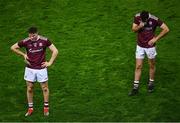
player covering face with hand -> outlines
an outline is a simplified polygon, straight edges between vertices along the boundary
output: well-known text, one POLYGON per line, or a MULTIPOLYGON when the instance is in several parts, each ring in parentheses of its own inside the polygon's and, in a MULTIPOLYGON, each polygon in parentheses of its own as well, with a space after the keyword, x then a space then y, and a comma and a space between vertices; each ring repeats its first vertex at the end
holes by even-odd
POLYGON ((27 90, 28 112, 24 115, 26 116, 30 116, 33 112, 34 111, 33 106, 33 90, 34 82, 38 81, 40 84, 43 92, 44 102, 44 115, 47 116, 49 115, 49 94, 48 81, 48 77, 47 68, 51 66, 56 58, 58 53, 58 51, 56 47, 50 42, 48 38, 38 35, 37 29, 36 27, 32 27, 28 29, 28 33, 29 35, 27 38, 20 41, 11 46, 11 50, 20 55, 23 57, 25 62, 26 62, 26 66, 25 70, 24 79, 26 80, 27 90), (51 57, 49 61, 46 61, 45 56, 46 58, 46 48, 49 48, 52 53, 51 57), (26 52, 23 52, 19 49, 23 47, 26 48, 26 52))
POLYGON ((157 17, 151 14, 147 11, 142 11, 142 12, 135 15, 133 24, 132 25, 132 30, 137 33, 137 37, 136 56, 136 63, 135 74, 133 83, 133 87, 129 94, 130 96, 135 95, 138 93, 139 86, 139 82, 141 77, 141 73, 143 62, 145 56, 146 54, 148 58, 149 68, 149 75, 148 88, 148 92, 152 92, 154 89, 155 68, 155 58, 157 54, 155 45, 157 41, 161 38, 167 33, 169 32, 169 29, 166 24, 157 17), (158 35, 155 35, 155 31, 157 27, 160 27, 161 31, 158 35))

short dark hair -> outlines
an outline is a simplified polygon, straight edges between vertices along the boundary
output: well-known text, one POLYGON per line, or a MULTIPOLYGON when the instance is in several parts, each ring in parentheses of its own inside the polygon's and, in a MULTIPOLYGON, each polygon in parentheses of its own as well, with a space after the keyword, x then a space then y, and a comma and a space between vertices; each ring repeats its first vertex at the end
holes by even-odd
POLYGON ((146 11, 143 10, 140 14, 140 16, 143 22, 145 22, 149 17, 149 13, 150 12, 146 11))
POLYGON ((37 33, 38 31, 37 27, 31 27, 28 29, 28 33, 37 33))

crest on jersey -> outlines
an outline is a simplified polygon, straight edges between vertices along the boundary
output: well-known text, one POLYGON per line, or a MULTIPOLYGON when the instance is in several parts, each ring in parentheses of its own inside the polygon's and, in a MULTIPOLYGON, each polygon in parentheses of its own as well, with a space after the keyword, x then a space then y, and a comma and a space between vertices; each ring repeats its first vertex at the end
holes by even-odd
POLYGON ((34 47, 37 47, 37 43, 33 43, 34 47))
POLYGON ((152 21, 149 21, 149 25, 152 25, 152 21))
POLYGON ((40 48, 42 46, 44 45, 41 43, 39 43, 40 48))

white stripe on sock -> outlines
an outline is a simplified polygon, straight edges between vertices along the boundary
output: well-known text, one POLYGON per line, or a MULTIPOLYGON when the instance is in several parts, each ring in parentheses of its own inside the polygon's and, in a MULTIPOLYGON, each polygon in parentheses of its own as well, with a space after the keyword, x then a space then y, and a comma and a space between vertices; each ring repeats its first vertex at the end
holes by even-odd
POLYGON ((28 103, 29 108, 30 107, 33 107, 33 103, 28 103))
POLYGON ((135 84, 139 84, 139 81, 134 81, 135 84))

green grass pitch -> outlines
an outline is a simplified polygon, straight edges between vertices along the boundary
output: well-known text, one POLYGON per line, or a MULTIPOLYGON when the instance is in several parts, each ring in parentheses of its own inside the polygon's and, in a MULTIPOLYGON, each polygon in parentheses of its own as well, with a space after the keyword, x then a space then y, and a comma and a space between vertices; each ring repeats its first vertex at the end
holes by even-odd
MULTIPOLYGON (((180 121, 180 35, 179 26, 180 28, 180 4, 179 0, 0 0, 0 121, 7 122, 15 121, 32 122, 38 121, 45 122, 55 121, 68 122, 88 122, 98 121, 96 122, 145 121, 153 122, 162 121, 180 121), (38 83, 35 84, 34 93, 34 114, 30 117, 24 117, 27 108, 26 93, 26 85, 23 79, 24 69, 23 58, 16 55, 9 50, 11 45, 27 36, 26 30, 33 25, 38 27, 40 34, 49 38, 56 45, 59 50, 59 55, 54 65, 49 68, 50 107, 50 117, 43 117, 43 99, 41 89, 38 83), (136 34, 131 31, 131 27, 134 14, 143 10, 147 10, 160 18, 169 26, 170 30, 169 34, 158 42, 157 47, 158 54, 157 58, 156 84, 156 89, 154 93, 148 94, 146 89, 148 78, 148 70, 147 59, 145 60, 142 75, 139 95, 134 97, 128 97, 128 93, 131 88, 131 84, 133 80, 135 63, 135 58, 136 34)), ((48 49, 47 59, 50 55, 48 49)))

